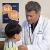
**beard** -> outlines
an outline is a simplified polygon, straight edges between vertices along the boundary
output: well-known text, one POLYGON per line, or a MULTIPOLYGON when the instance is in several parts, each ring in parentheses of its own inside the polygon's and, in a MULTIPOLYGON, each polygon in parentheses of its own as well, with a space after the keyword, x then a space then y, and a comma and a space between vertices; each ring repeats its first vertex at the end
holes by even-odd
POLYGON ((33 22, 34 21, 27 20, 28 22, 28 24, 32 24, 33 22))

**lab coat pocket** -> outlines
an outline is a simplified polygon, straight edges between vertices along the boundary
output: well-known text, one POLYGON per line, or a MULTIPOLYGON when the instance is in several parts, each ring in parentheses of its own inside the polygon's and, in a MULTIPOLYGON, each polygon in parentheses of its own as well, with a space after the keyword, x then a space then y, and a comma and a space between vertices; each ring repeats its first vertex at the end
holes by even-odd
POLYGON ((39 43, 41 40, 42 42, 43 34, 40 30, 37 34, 38 39, 39 43))

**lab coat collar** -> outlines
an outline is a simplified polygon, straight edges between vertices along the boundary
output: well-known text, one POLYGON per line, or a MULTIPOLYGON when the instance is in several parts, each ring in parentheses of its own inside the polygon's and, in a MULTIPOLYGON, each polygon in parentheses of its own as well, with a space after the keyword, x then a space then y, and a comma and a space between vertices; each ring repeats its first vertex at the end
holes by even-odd
POLYGON ((39 20, 36 27, 35 28, 34 32, 32 33, 38 34, 38 32, 43 32, 43 28, 42 30, 43 27, 42 27, 44 19, 41 15, 39 18, 39 20))

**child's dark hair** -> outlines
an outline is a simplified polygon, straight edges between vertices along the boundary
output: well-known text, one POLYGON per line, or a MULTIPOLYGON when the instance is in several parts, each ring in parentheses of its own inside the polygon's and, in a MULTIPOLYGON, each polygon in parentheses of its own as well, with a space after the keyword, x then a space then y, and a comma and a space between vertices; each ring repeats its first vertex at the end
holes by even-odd
POLYGON ((22 31, 22 29, 20 25, 18 24, 16 24, 10 23, 6 25, 5 29, 5 33, 8 38, 11 38, 13 35, 18 34, 22 31))

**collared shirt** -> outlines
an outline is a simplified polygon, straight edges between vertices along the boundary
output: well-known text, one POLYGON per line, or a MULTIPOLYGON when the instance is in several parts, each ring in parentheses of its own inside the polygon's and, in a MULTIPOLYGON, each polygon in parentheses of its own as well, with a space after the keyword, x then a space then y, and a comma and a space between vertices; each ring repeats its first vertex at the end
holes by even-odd
POLYGON ((38 21, 35 23, 31 24, 31 28, 32 34, 34 30, 38 22, 38 21))

